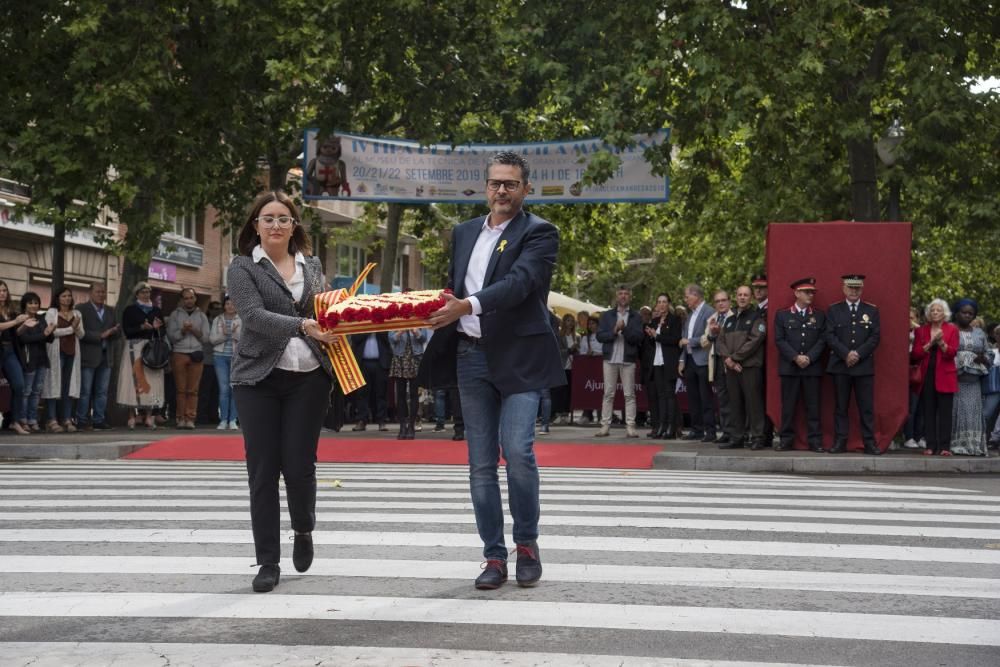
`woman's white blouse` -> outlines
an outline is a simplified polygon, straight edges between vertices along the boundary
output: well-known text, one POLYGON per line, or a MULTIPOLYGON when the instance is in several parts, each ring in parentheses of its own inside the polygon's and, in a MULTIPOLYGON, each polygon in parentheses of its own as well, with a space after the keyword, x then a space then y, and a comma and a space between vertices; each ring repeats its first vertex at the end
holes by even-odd
MULTIPOLYGON (((320 363, 304 339, 296 336, 291 338, 284 352, 275 366, 280 369, 295 372, 309 372, 319 367, 320 363)), ((305 259, 301 252, 297 252, 295 256, 295 271, 291 279, 284 282, 290 291, 294 300, 299 301, 302 296, 304 288, 304 271, 305 259)), ((258 244, 253 250, 252 257, 255 262, 259 262, 268 256, 258 244)))

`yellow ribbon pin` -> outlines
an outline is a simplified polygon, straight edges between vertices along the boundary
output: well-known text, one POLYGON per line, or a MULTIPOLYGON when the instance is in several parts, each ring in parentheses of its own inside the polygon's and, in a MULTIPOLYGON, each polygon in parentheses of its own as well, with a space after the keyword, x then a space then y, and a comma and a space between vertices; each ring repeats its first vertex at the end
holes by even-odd
POLYGON ((505 239, 500 241, 497 252, 501 254, 504 250, 507 244, 507 240, 505 239))

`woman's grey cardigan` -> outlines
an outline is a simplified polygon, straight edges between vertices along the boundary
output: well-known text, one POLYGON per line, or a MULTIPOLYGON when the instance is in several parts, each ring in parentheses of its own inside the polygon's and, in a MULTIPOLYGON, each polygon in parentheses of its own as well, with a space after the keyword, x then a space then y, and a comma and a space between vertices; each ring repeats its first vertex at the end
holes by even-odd
MULTIPOLYGON (((241 338, 233 357, 231 379, 232 385, 255 385, 272 372, 292 337, 301 336, 301 322, 307 318, 315 318, 313 296, 327 290, 319 258, 307 257, 303 271, 304 284, 302 298, 296 303, 284 281, 272 263, 266 258, 256 263, 250 256, 238 256, 232 260, 228 270, 228 283, 229 293, 242 322, 241 338)), ((314 352, 321 365, 329 375, 333 376, 332 366, 327 355, 315 339, 305 336, 304 340, 314 352)))

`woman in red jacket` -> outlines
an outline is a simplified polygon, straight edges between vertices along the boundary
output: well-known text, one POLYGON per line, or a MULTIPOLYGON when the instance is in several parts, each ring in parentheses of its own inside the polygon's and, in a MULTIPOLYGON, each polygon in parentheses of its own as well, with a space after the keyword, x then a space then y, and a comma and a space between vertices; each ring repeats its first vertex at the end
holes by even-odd
POLYGON ((950 456, 951 425, 954 396, 958 389, 957 374, 955 359, 959 343, 958 328, 946 321, 951 315, 947 302, 936 298, 926 306, 926 323, 915 330, 911 360, 920 365, 922 382, 918 390, 923 412, 927 447, 922 454, 950 456))

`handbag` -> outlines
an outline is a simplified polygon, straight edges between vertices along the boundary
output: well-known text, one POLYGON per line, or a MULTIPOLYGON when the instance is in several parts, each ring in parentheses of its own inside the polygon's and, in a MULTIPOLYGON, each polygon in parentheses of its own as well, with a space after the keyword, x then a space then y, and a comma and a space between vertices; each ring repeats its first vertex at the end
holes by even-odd
POLYGON ((923 379, 923 375, 921 367, 919 364, 913 364, 909 366, 909 384, 912 386, 918 386, 922 384, 923 379))
POLYGON ((160 334, 158 332, 144 347, 141 354, 143 364, 150 369, 163 369, 169 364, 171 355, 171 347, 169 341, 160 334))

